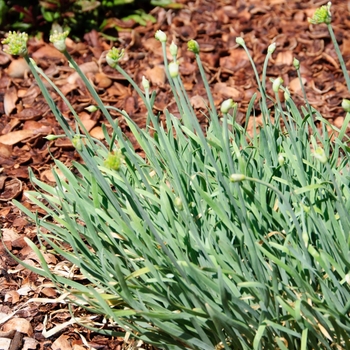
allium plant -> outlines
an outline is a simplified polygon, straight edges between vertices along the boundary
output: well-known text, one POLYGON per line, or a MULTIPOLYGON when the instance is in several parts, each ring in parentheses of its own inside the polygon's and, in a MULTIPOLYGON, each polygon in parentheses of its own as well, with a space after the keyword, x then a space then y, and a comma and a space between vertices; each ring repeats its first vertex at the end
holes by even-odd
MULTIPOLYGON (((236 103, 231 99, 223 102, 218 112, 200 61, 200 48, 194 40, 187 45, 194 54, 208 94, 208 128, 204 134, 182 83, 176 59, 169 63, 166 54, 166 33, 157 32, 156 37, 161 41, 167 76, 181 119, 166 111, 162 123, 153 113, 154 93, 150 93, 150 83, 142 79, 142 91, 118 64, 122 52, 113 48, 107 55, 107 62, 127 78, 147 107, 147 129, 140 129, 124 111, 116 109, 125 120, 145 155, 144 159, 138 155, 109 112, 113 107, 103 105, 98 95, 64 47, 60 46, 64 54, 83 80, 113 130, 110 136, 104 128, 107 147, 86 133, 77 115, 67 101, 77 126, 72 128, 57 109, 39 75, 54 85, 25 53, 25 57, 55 116, 83 159, 84 164, 74 163, 74 169, 69 169, 56 159, 56 166, 64 176, 56 176, 57 187, 52 187, 29 175, 38 190, 26 193, 29 199, 48 214, 44 217, 31 212, 19 203, 15 202, 38 226, 38 236, 52 252, 69 261, 89 282, 83 284, 71 276, 62 276, 44 260, 44 248, 26 240, 40 258, 41 268, 26 266, 33 271, 50 279, 67 295, 66 300, 105 317, 105 325, 85 326, 110 335, 121 335, 115 331, 121 326, 135 337, 164 349, 296 349, 350 349, 350 250, 350 179, 348 138, 345 130, 350 120, 348 101, 344 100, 346 116, 342 129, 334 128, 308 104, 299 111, 280 78, 273 83, 275 106, 271 112, 266 105, 265 81, 258 81, 261 92, 260 108, 264 116, 264 124, 250 136, 245 127, 235 123, 236 103), (286 103, 281 104, 278 92, 284 90, 286 103), (321 130, 315 126, 314 117, 321 126, 321 130), (327 127, 332 129, 333 135, 329 136, 327 127)), ((246 119, 254 118, 255 93, 247 110, 246 119)), ((243 37, 236 41, 246 49, 243 37)), ((272 45, 268 51, 267 60, 275 49, 272 45)))

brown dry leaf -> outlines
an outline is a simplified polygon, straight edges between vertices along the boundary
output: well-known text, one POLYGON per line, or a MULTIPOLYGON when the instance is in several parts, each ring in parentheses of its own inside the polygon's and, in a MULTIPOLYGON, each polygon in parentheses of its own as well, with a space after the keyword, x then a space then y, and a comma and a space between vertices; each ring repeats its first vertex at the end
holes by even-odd
MULTIPOLYGON (((98 67, 96 63, 97 62, 91 61, 93 62, 87 62, 80 65, 79 66, 83 73, 86 74, 88 73, 95 74, 98 72, 98 67)), ((78 78, 79 78, 79 74, 77 72, 73 72, 67 79, 67 82, 70 84, 74 84, 76 83, 78 78)))
POLYGON ((228 86, 226 83, 216 83, 214 86, 214 90, 213 88, 214 93, 218 94, 225 98, 232 98, 232 99, 237 101, 238 100, 241 98, 241 92, 236 89, 236 88, 228 86))
POLYGON ((47 45, 43 46, 33 53, 32 56, 35 59, 43 59, 64 60, 65 58, 65 56, 59 51, 52 46, 50 45, 47 45))
POLYGON ((7 177, 5 181, 3 186, 0 191, 0 201, 8 202, 9 201, 17 197, 21 194, 22 190, 22 183, 19 179, 10 177, 7 177))
POLYGON ((33 335, 33 330, 31 325, 29 321, 23 318, 13 318, 7 322, 3 325, 2 331, 6 332, 14 329, 19 332, 31 336, 33 335))
POLYGON ((279 52, 277 55, 275 62, 276 65, 288 65, 288 66, 292 65, 294 56, 292 51, 281 51, 283 52, 279 52))
POLYGON ((80 113, 79 116, 82 123, 88 132, 96 125, 97 121, 92 119, 90 114, 84 111, 80 113))
POLYGON ((166 76, 164 66, 158 66, 158 65, 154 67, 146 70, 144 74, 147 79, 153 84, 151 85, 162 86, 163 86, 166 80, 166 76))
POLYGON ((22 120, 34 120, 39 118, 42 117, 43 112, 41 110, 34 108, 25 108, 15 116, 17 119, 22 120))
POLYGON ((33 136, 34 134, 33 130, 17 130, 19 131, 14 131, 9 133, 5 135, 0 136, 0 143, 7 145, 13 145, 17 143, 27 139, 33 136))
POLYGON ((47 287, 46 287, 41 290, 41 293, 48 297, 56 297, 57 295, 57 291, 55 289, 47 287))
POLYGON ((95 76, 95 82, 98 87, 103 88, 107 88, 111 86, 113 82, 112 81, 109 77, 107 77, 104 73, 98 72, 95 76))
POLYGON ((9 228, 5 228, 1 230, 2 232, 2 236, 4 241, 9 241, 11 242, 19 238, 21 236, 14 230, 9 228))
MULTIPOLYGON (((40 180, 45 181, 52 182, 50 183, 56 182, 53 171, 53 169, 49 169, 42 172, 41 172, 40 176, 40 180)), ((59 169, 55 169, 55 173, 63 180, 65 180, 65 178, 63 174, 59 169)))
POLYGON ((99 140, 103 140, 105 138, 102 130, 102 127, 98 126, 94 128, 90 131, 90 135, 95 138, 99 140))
POLYGON ((52 350, 72 350, 72 348, 69 341, 68 342, 69 336, 63 334, 57 339, 56 340, 52 345, 52 350))
POLYGON ((202 96, 198 95, 196 95, 192 97, 191 96, 190 101, 191 105, 196 109, 206 110, 208 106, 207 102, 205 100, 202 96))
POLYGON ((20 296, 19 293, 13 290, 6 292, 4 299, 5 302, 9 302, 13 304, 15 304, 20 300, 20 296))
MULTIPOLYGON (((301 91, 301 87, 299 78, 297 77, 293 79, 292 79, 289 84, 289 88, 292 93, 299 93, 301 91)), ((302 77, 302 82, 304 86, 307 81, 307 79, 302 77)))
POLYGON ((18 99, 17 90, 14 86, 10 87, 6 90, 4 98, 4 110, 6 115, 10 115, 12 112, 16 107, 16 103, 18 99))
POLYGON ((27 63, 24 58, 19 58, 17 59, 12 61, 9 66, 7 70, 8 75, 12 78, 24 78, 30 70, 30 69, 27 63))
POLYGON ((246 53, 245 53, 244 49, 235 49, 231 51, 230 56, 221 57, 220 60, 220 66, 221 68, 229 70, 233 72, 237 71, 242 68, 249 66, 249 60, 246 53))
POLYGON ((23 339, 23 345, 22 350, 33 350, 37 349, 38 345, 38 341, 33 338, 25 337, 23 339))
POLYGON ((12 147, 11 145, 7 145, 0 143, 0 157, 6 158, 10 158, 12 154, 12 147))
POLYGON ((35 132, 35 134, 40 134, 47 135, 51 133, 51 126, 42 124, 42 123, 32 120, 27 120, 23 125, 23 130, 31 130, 35 132))

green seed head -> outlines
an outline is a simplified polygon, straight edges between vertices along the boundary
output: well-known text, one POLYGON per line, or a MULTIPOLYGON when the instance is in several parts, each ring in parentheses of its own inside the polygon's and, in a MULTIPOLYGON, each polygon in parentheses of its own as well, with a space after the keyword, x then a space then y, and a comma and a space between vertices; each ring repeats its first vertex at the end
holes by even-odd
POLYGON ((104 162, 105 167, 112 170, 118 171, 120 168, 123 158, 122 152, 119 150, 117 151, 108 153, 107 157, 104 162))
POLYGON ((198 42, 194 40, 190 40, 187 44, 188 48, 188 50, 196 54, 199 54, 200 50, 198 42))
POLYGON ((106 58, 107 64, 113 68, 115 68, 118 64, 119 60, 123 57, 124 53, 124 50, 121 50, 117 48, 114 47, 107 53, 106 58))
POLYGON ((49 39, 50 41, 58 51, 63 52, 66 50, 66 46, 65 41, 69 33, 68 31, 62 32, 54 31, 52 35, 51 34, 49 39))
POLYGON ((331 2, 328 2, 328 4, 320 7, 321 8, 316 9, 316 10, 313 16, 309 21, 312 24, 323 24, 321 23, 330 24, 331 22, 332 16, 330 10, 331 6, 331 2))
POLYGON ((27 45, 28 35, 25 33, 9 32, 7 35, 6 40, 5 38, 1 43, 7 45, 3 51, 11 55, 18 55, 22 57, 26 55, 27 55, 27 45))
POLYGON ((279 154, 278 157, 278 162, 280 166, 283 166, 285 163, 285 159, 283 155, 281 154, 279 154))

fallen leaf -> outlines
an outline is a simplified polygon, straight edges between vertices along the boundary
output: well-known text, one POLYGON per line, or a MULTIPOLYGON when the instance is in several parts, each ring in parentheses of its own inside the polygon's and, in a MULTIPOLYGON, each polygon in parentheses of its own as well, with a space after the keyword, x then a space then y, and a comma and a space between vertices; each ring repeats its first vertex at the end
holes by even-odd
POLYGON ((10 115, 12 111, 16 108, 16 104, 18 97, 17 93, 17 89, 14 87, 10 87, 6 90, 4 98, 4 107, 5 113, 6 115, 10 115))
MULTIPOLYGON (((87 62, 80 65, 79 67, 82 71, 85 74, 90 73, 94 74, 98 72, 98 67, 96 63, 97 62, 91 61, 93 62, 87 62)), ((67 79, 67 82, 70 84, 75 84, 78 78, 79 78, 79 74, 77 72, 73 72, 67 79)))
POLYGON ((17 130, 19 131, 14 131, 9 133, 5 135, 0 136, 0 143, 7 145, 13 145, 29 138, 34 134, 33 130, 17 130))
POLYGON ((27 63, 24 58, 19 58, 17 59, 12 61, 9 66, 7 70, 8 75, 13 78, 24 78, 26 75, 30 70, 30 69, 27 63))
POLYGON ((32 56, 35 59, 49 59, 64 60, 65 58, 65 56, 59 51, 52 46, 50 45, 47 45, 43 46, 33 53, 32 56))
POLYGON ((160 86, 164 85, 164 84, 166 80, 166 76, 164 66, 156 66, 154 67, 146 70, 144 74, 146 78, 150 81, 152 85, 160 86))
POLYGON ((13 318, 7 322, 3 325, 2 331, 6 332, 11 330, 14 329, 19 332, 22 333, 29 335, 27 336, 32 336, 33 334, 33 330, 29 321, 23 318, 13 318))
POLYGON ((102 127, 98 126, 94 128, 90 131, 90 135, 95 138, 99 140, 103 140, 105 138, 102 130, 102 127))
POLYGON ((68 342, 69 336, 63 334, 57 339, 56 339, 52 345, 52 349, 55 350, 71 350, 72 348, 69 341, 68 342))

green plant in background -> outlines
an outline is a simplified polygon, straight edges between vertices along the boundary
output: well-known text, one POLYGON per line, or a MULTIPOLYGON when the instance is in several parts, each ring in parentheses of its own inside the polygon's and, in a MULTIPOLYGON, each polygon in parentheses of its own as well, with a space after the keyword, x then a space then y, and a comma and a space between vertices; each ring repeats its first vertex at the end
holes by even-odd
MULTIPOLYGON (((36 179, 30 170, 30 177, 38 190, 27 192, 29 199, 48 214, 44 217, 32 213, 18 202, 14 203, 37 224, 41 248, 26 240, 40 258, 41 268, 24 265, 29 269, 52 280, 62 292, 68 293, 67 300, 102 316, 108 321, 101 333, 119 335, 114 329, 121 326, 138 338, 165 349, 319 349, 350 349, 350 250, 350 178, 348 138, 345 133, 350 120, 349 101, 342 101, 347 112, 343 127, 336 129, 308 104, 299 111, 279 77, 273 82, 276 104, 271 112, 267 109, 265 94, 259 102, 264 115, 263 126, 251 135, 246 130, 249 118, 253 117, 257 94, 253 96, 246 114, 247 124, 244 128, 235 122, 236 104, 231 100, 224 101, 218 113, 199 57, 199 45, 192 40, 187 45, 195 55, 208 95, 208 129, 203 133, 180 78, 176 45, 171 46, 172 62, 167 62, 165 33, 158 31, 155 37, 161 41, 169 84, 177 104, 181 119, 166 111, 162 122, 153 113, 154 93, 150 93, 149 82, 143 78, 141 90, 118 63, 123 52, 114 48, 107 53, 105 60, 128 80, 147 107, 147 126, 145 130, 139 128, 125 112, 103 104, 98 95, 64 47, 67 33, 56 33, 50 38, 80 75, 113 130, 110 136, 104 128, 107 147, 87 133, 71 105, 44 73, 28 56, 25 46, 27 36, 10 33, 4 43, 9 45, 7 52, 24 56, 57 120, 83 159, 84 164, 74 163, 71 170, 56 159, 55 164, 63 176, 55 175, 57 186, 52 187, 36 179), (83 284, 54 272, 44 259, 43 252, 47 249, 71 262, 89 282, 83 284), (140 157, 109 113, 109 109, 116 109, 125 120, 146 156, 140 157), (41 79, 40 74, 59 93, 71 110, 74 120, 68 124, 55 104, 41 79), (277 93, 284 89, 286 103, 282 104, 277 93), (334 141, 328 133, 327 126, 332 129, 334 141), (317 129, 312 114, 321 126, 317 129)), ((243 37, 236 41, 246 49, 243 37)), ((264 81, 258 84, 264 92, 264 81)), ((266 63, 262 74, 266 78, 266 63)))
POLYGON ((0 29, 5 30, 25 30, 33 33, 42 32, 48 35, 54 25, 60 25, 64 30, 68 30, 74 35, 80 36, 89 31, 96 29, 100 31, 105 31, 116 26, 113 22, 113 18, 121 18, 125 20, 132 19, 136 22, 142 25, 146 25, 147 21, 155 21, 154 17, 148 14, 144 11, 154 6, 159 6, 175 8, 180 8, 181 4, 174 3, 170 0, 163 0, 159 1, 149 0, 117 0, 109 1, 105 0, 99 1, 77 0, 38 0, 34 1, 24 0, 0 0, 0 29), (84 26, 80 25, 84 22, 84 26))

